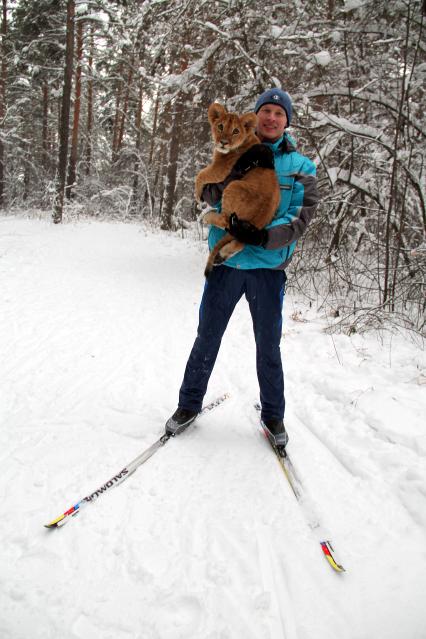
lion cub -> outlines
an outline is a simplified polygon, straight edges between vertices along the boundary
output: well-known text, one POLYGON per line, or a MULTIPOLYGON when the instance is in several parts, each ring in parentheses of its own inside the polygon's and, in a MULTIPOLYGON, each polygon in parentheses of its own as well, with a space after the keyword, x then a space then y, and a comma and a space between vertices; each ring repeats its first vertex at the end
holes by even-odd
MULTIPOLYGON (((230 214, 236 213, 239 219, 249 222, 260 229, 266 226, 273 218, 280 201, 280 190, 276 174, 273 168, 273 157, 271 152, 265 169, 264 152, 260 156, 260 162, 251 159, 247 172, 239 179, 234 180, 227 185, 223 191, 221 213, 210 211, 203 216, 203 222, 225 229, 228 227, 230 214)), ((195 190, 196 197, 199 201, 205 184, 223 182, 244 153, 261 142, 254 132, 257 122, 256 113, 248 113, 242 116, 228 112, 220 103, 212 103, 207 111, 215 147, 212 162, 196 175, 195 190)), ((216 245, 212 250, 206 265, 205 276, 208 277, 214 265, 220 264, 244 248, 244 244, 235 239, 228 233, 216 245)), ((263 152, 267 147, 260 147, 263 152)))

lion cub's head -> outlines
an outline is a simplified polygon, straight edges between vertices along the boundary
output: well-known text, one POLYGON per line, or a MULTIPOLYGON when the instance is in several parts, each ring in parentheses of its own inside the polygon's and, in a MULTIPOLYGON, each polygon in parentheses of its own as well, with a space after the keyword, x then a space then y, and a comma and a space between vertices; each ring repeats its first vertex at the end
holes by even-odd
POLYGON ((216 151, 226 154, 240 147, 250 139, 253 144, 259 141, 254 132, 257 122, 257 117, 255 113, 250 113, 240 116, 235 113, 228 112, 225 107, 218 103, 212 103, 208 110, 208 117, 211 127, 212 135, 216 151))

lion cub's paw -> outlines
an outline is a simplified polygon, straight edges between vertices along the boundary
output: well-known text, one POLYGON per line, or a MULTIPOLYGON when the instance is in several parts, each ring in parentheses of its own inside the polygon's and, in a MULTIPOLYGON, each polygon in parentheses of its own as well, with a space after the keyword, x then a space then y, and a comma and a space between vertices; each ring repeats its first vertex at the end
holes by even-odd
POLYGON ((207 225, 214 225, 216 224, 219 217, 218 213, 214 211, 209 211, 201 218, 203 223, 207 225))
POLYGON ((227 258, 222 255, 221 252, 218 252, 215 257, 213 262, 214 266, 218 266, 222 264, 226 261, 227 258))

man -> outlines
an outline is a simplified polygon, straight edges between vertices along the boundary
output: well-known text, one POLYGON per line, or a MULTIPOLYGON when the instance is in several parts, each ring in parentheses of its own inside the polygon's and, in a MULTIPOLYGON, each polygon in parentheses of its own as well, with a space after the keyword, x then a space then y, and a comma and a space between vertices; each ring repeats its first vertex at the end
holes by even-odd
MULTIPOLYGON (((266 91, 259 96, 254 109, 258 117, 257 135, 272 151, 281 192, 280 204, 273 220, 266 228, 260 230, 248 223, 239 220, 235 214, 231 216, 229 233, 246 244, 244 249, 230 258, 222 265, 215 267, 206 283, 200 307, 198 333, 188 360, 179 396, 178 408, 166 424, 166 432, 172 435, 180 433, 194 420, 201 409, 208 382, 216 360, 222 337, 236 304, 244 293, 248 302, 255 334, 257 375, 259 380, 262 424, 271 440, 280 448, 285 449, 288 439, 284 424, 284 382, 280 348, 282 329, 282 308, 286 277, 285 270, 291 260, 297 241, 306 229, 318 204, 315 164, 297 152, 293 140, 285 131, 291 122, 292 106, 290 96, 283 90, 274 88, 266 91)), ((239 179, 243 176, 231 174, 224 185, 206 185, 202 199, 213 205, 217 204, 223 190, 231 179, 239 179)), ((226 231, 212 226, 209 232, 209 244, 210 250, 226 231)))

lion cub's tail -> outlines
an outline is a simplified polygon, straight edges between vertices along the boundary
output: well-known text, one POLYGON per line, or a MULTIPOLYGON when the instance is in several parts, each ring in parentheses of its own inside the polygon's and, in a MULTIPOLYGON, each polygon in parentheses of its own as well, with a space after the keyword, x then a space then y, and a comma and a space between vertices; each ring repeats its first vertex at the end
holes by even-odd
POLYGON ((233 236, 228 233, 220 240, 219 240, 212 250, 207 261, 204 273, 205 277, 208 278, 214 266, 220 265, 233 255, 242 250, 244 245, 236 240, 233 236), (223 248, 227 245, 227 249, 223 248))
POLYGON ((230 242, 234 238, 229 234, 227 234, 215 245, 211 252, 207 261, 204 273, 205 277, 208 278, 214 266, 222 264, 227 258, 222 256, 219 252, 224 246, 230 242))

